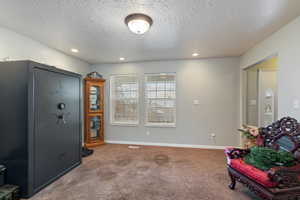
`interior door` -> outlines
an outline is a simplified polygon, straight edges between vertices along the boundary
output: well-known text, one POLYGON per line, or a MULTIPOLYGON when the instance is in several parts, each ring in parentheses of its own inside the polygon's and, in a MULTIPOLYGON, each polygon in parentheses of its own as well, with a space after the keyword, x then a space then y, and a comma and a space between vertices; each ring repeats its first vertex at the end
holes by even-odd
POLYGON ((34 98, 35 106, 34 110, 35 115, 34 136, 34 188, 37 189, 48 183, 66 170, 80 161, 80 80, 79 78, 56 72, 50 71, 44 69, 34 68, 34 98))
POLYGON ((260 127, 264 127, 269 125, 273 123, 277 118, 277 112, 275 108, 277 108, 277 72, 276 70, 272 70, 262 69, 264 70, 259 70, 259 85, 258 89, 259 105, 259 111, 258 115, 259 123, 258 123, 260 127))

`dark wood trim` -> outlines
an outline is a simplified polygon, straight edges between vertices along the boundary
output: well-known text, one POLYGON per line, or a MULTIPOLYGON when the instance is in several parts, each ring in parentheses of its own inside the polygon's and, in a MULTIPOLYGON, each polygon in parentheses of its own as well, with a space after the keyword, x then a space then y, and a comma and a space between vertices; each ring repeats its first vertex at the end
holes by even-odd
POLYGON ((285 117, 281 119, 266 127, 261 129, 261 134, 264 140, 264 146, 272 148, 276 150, 279 150, 279 145, 275 143, 280 139, 280 138, 285 136, 290 138, 294 144, 294 148, 290 151, 293 153, 297 151, 300 147, 300 125, 297 121, 297 120, 290 117, 285 117))
POLYGON ((97 82, 104 82, 107 80, 99 78, 93 78, 87 77, 83 79, 86 81, 97 82))
POLYGON ((228 172, 230 176, 232 181, 230 185, 229 184, 230 189, 234 189, 234 186, 233 188, 231 187, 230 186, 237 181, 243 184, 247 187, 248 187, 250 191, 251 191, 261 198, 265 200, 273 200, 274 196, 271 192, 261 185, 255 182, 246 176, 237 171, 229 166, 228 167, 228 172))
MULTIPOLYGON (((228 171, 231 182, 229 188, 233 190, 235 189, 236 181, 240 182, 246 186, 254 193, 261 198, 265 200, 295 200, 300 197, 300 181, 299 176, 300 172, 300 168, 279 167, 273 168, 266 172, 272 181, 278 183, 278 186, 274 188, 267 188, 251 179, 246 176, 233 168, 228 163, 228 171)), ((297 120, 289 117, 284 117, 271 125, 260 129, 260 134, 263 139, 263 146, 272 148, 276 150, 281 149, 277 141, 284 136, 290 138, 290 141, 294 144, 294 148, 289 151, 294 154, 296 160, 297 159, 299 165, 300 157, 300 125, 297 120)), ((242 158, 251 151, 248 149, 240 149, 235 148, 226 150, 227 159, 237 159, 242 158)))

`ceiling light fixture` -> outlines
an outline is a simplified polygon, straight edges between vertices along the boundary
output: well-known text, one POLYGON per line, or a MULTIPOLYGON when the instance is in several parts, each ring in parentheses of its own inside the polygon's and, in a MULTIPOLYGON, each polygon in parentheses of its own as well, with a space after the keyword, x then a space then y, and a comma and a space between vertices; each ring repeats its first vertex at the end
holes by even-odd
POLYGON ((195 57, 199 55, 198 53, 193 53, 192 56, 195 57))
POLYGON ((74 53, 78 53, 80 51, 77 49, 73 48, 70 50, 74 53))
POLYGON ((120 57, 119 59, 120 61, 124 61, 126 59, 124 57, 120 57))
POLYGON ((125 19, 125 24, 128 26, 129 30, 136 34, 143 34, 147 32, 150 28, 153 23, 153 20, 148 16, 144 14, 138 13, 128 15, 125 19))

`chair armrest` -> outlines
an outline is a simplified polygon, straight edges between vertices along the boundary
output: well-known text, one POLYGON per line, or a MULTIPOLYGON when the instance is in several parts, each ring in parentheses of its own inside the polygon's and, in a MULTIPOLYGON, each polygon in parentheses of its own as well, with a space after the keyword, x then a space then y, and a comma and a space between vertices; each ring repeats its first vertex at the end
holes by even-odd
POLYGON ((271 181, 278 183, 278 187, 281 188, 288 188, 300 186, 300 164, 295 165, 297 166, 289 167, 275 167, 268 170, 268 176, 270 177, 271 181))
POLYGON ((227 148, 225 149, 225 153, 227 157, 227 158, 232 159, 236 159, 245 157, 249 152, 250 154, 250 149, 246 149, 234 148, 227 148))

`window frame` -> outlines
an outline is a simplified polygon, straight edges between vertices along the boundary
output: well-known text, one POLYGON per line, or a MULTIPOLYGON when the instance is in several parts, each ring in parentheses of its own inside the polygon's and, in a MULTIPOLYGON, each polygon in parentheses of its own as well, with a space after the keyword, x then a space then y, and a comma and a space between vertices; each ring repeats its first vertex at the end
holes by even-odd
POLYGON ((110 107, 109 105, 110 110, 109 115, 110 113, 110 124, 116 126, 138 126, 140 122, 139 116, 140 108, 139 102, 140 96, 140 83, 138 74, 132 73, 130 74, 111 74, 109 78, 109 101, 110 107), (113 87, 113 77, 117 77, 119 76, 135 76, 137 81, 137 120, 128 122, 114 121, 114 117, 115 111, 113 101, 114 93, 113 95, 113 90, 112 85, 113 87))
POLYGON ((157 73, 145 73, 144 76, 144 126, 146 127, 150 127, 167 128, 176 128, 177 124, 177 76, 176 72, 159 72, 157 73), (148 121, 148 115, 147 92, 147 84, 146 86, 147 81, 147 77, 153 75, 151 76, 160 75, 174 75, 175 84, 175 88, 174 111, 174 123, 153 123, 148 121))

